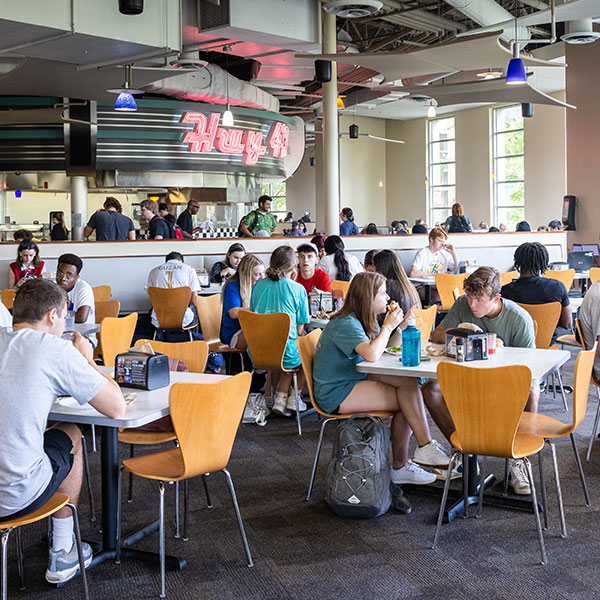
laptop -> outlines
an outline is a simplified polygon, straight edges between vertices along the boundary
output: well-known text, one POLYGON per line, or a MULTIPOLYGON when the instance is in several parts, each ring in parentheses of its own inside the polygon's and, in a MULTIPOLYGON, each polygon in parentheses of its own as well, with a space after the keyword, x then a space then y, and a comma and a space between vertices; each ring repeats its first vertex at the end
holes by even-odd
POLYGON ((573 268, 578 272, 583 272, 588 271, 593 265, 594 256, 592 251, 585 252, 572 251, 568 253, 568 262, 569 268, 573 268))

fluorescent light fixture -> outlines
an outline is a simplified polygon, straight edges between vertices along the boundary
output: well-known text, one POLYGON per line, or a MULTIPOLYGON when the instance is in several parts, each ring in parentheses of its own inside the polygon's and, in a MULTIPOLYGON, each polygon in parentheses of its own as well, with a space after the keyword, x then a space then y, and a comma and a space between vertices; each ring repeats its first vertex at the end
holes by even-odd
POLYGON ((119 95, 116 100, 114 106, 114 110, 117 111, 130 112, 137 111, 137 106, 135 100, 133 96, 130 92, 122 91, 119 95))
POLYGON ((226 105, 226 110, 223 112, 221 121, 223 126, 226 127, 232 127, 234 124, 234 119, 232 111, 230 109, 230 105, 228 101, 226 105))

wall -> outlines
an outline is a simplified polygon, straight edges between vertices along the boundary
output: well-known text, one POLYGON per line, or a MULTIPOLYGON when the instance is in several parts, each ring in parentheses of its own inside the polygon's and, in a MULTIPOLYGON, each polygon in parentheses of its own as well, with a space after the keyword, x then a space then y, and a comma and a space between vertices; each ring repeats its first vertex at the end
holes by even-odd
POLYGON ((316 200, 315 196, 316 186, 316 178, 317 166, 310 167, 310 157, 313 155, 312 148, 307 148, 305 152, 304 157, 298 169, 292 177, 288 178, 286 190, 287 210, 293 213, 294 218, 299 218, 303 215, 305 211, 309 211, 314 219, 316 216, 316 200))

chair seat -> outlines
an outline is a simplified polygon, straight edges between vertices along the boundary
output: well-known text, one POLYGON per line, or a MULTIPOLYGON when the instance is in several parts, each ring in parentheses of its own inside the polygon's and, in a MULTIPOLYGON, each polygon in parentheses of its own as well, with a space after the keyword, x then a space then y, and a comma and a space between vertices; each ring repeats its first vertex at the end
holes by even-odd
POLYGON ((56 492, 49 501, 36 511, 24 516, 18 518, 6 520, 0 520, 0 529, 5 530, 14 527, 22 526, 39 521, 53 514, 66 505, 69 501, 69 497, 68 495, 56 492))
POLYGON ((241 353, 245 351, 236 348, 232 348, 228 345, 224 344, 219 340, 209 342, 209 349, 211 352, 222 353, 241 353))
MULTIPOLYGON (((544 444, 544 438, 539 435, 535 435, 518 431, 515 436, 513 444, 513 454, 504 456, 499 454, 494 454, 494 456, 505 458, 513 458, 518 459, 535 454, 541 450, 544 444)), ((451 434, 450 443, 462 453, 469 454, 478 454, 477 451, 471 448, 463 448, 460 440, 456 432, 451 434)))
POLYGON ((547 438, 560 438, 569 435, 572 431, 572 424, 565 424, 553 418, 543 414, 539 414, 528 412, 524 412, 521 418, 518 429, 518 433, 531 434, 547 438))
POLYGON ((174 431, 158 432, 150 432, 138 431, 127 429, 119 429, 118 437, 118 441, 122 443, 138 445, 152 445, 165 443, 176 440, 177 437, 174 431))
POLYGON ((556 341, 560 344, 568 345, 578 347, 582 347, 582 345, 576 340, 576 336, 573 334, 564 334, 556 338, 556 341))
POLYGON ((167 450, 151 454, 127 459, 123 461, 124 467, 129 471, 138 476, 150 479, 166 481, 177 481, 183 479, 183 475, 185 470, 180 448, 174 448, 167 450))

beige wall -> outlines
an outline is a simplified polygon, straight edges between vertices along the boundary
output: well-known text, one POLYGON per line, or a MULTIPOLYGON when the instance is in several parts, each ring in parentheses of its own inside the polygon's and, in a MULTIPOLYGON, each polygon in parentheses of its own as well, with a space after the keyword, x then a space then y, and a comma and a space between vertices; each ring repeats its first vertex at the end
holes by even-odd
POLYGON ((298 169, 292 177, 288 178, 286 190, 287 210, 293 213, 294 218, 298 219, 303 215, 305 211, 309 211, 314 219, 316 216, 316 200, 315 196, 316 188, 316 178, 317 166, 310 167, 310 157, 314 155, 312 148, 307 148, 303 159, 298 169))

